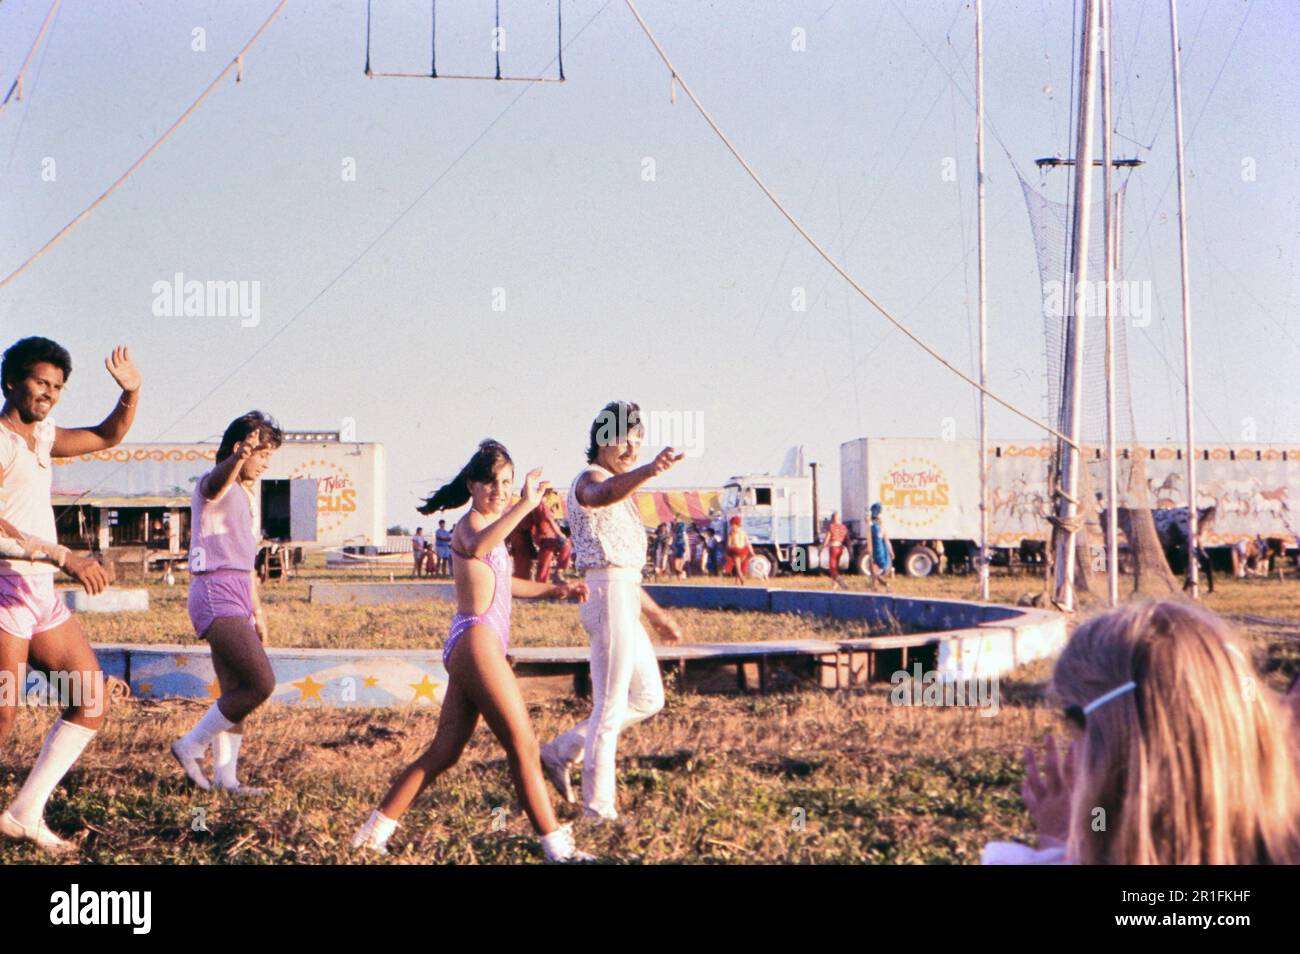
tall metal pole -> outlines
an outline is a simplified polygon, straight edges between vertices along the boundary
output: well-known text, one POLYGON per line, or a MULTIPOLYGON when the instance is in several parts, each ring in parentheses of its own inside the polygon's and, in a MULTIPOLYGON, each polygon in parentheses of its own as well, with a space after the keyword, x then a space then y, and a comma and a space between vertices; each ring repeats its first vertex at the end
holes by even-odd
POLYGON ((986 386, 987 358, 986 332, 987 328, 986 293, 984 136, 983 66, 982 51, 982 0, 975 1, 976 107, 978 292, 978 321, 979 377, 981 388, 979 399, 979 464, 980 486, 979 594, 981 600, 987 601, 989 597, 988 535, 989 524, 988 499, 987 397, 984 390, 986 386))
POLYGON ((1198 533, 1193 405, 1193 377, 1187 237, 1180 56, 1176 0, 1170 0, 1171 45, 1177 174, 1182 316, 1184 348, 1188 529, 1188 548, 1187 587, 1193 599, 1199 599, 1198 580, 1198 565, 1195 551, 1198 533))
POLYGON ((1118 477, 1116 454, 1116 390, 1114 346, 1116 247, 1116 220, 1113 214, 1112 179, 1112 73, 1111 65, 1112 0, 1101 0, 1100 63, 1103 123, 1102 157, 1103 165, 1105 250, 1105 376, 1106 398, 1106 485, 1107 503, 1106 558, 1109 607, 1117 607, 1119 596, 1117 532, 1118 477))
POLYGON ((1069 322, 1060 429, 1071 441, 1058 443, 1059 486, 1056 490, 1055 605, 1066 613, 1074 611, 1075 540, 1079 527, 1078 488, 1079 484, 1082 381, 1087 301, 1088 252, 1093 113, 1093 81, 1099 0, 1083 0, 1084 13, 1080 57, 1078 120, 1076 138, 1074 224, 1071 253, 1071 272, 1074 283, 1073 307, 1069 322))

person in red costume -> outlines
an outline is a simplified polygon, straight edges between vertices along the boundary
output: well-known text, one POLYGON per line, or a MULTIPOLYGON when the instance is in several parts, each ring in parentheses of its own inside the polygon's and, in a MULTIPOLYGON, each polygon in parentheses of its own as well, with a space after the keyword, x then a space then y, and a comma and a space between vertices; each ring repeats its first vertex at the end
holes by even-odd
POLYGON ((827 566, 833 585, 838 588, 845 589, 849 588, 839 576, 839 562, 843 553, 848 534, 848 529, 840 520, 839 511, 833 511, 826 535, 821 548, 823 556, 828 558, 827 566))
POLYGON ((532 561, 538 555, 534 542, 534 528, 537 517, 537 509, 528 513, 510 533, 506 539, 507 547, 511 555, 513 567, 512 576, 518 579, 532 581, 532 561))
POLYGON ((560 576, 569 568, 572 551, 572 545, 560 528, 551 505, 558 495, 552 488, 538 506, 534 514, 533 531, 533 543, 538 554, 534 579, 538 582, 546 582, 550 580, 552 563, 560 576))
POLYGON ((742 527, 742 520, 738 515, 730 518, 726 544, 726 560, 723 571, 723 576, 729 576, 735 573, 739 582, 744 586, 744 578, 748 573, 750 560, 754 553, 748 537, 742 527))

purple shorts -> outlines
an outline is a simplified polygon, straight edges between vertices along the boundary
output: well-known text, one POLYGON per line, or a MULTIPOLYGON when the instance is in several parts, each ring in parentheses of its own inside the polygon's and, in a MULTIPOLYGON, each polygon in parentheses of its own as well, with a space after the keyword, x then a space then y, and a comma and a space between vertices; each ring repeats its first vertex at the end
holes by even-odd
POLYGON ((71 619, 71 614, 54 588, 54 574, 27 575, 0 575, 0 630, 29 641, 34 635, 57 627, 71 619))
POLYGON ((221 569, 192 576, 188 600, 188 609, 191 621, 198 636, 204 639, 208 629, 217 618, 234 617, 252 622, 254 618, 252 587, 249 571, 221 569))

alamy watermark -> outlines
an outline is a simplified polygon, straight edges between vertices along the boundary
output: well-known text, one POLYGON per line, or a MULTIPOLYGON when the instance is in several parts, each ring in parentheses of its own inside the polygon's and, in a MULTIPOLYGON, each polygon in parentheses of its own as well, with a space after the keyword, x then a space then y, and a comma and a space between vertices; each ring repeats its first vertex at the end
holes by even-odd
POLYGON ((890 695, 891 704, 899 706, 978 708, 980 717, 994 717, 1000 710, 999 684, 997 675, 981 676, 962 673, 944 673, 937 670, 923 671, 923 665, 917 662, 910 673, 906 670, 895 671, 891 677, 892 689, 890 695))
MULTIPOLYGON (((1152 283, 1148 281, 1123 280, 1112 282, 1113 314, 1116 319, 1132 320, 1134 327, 1147 327, 1151 324, 1152 283)), ((1046 315, 1058 318, 1074 311, 1073 291, 1067 283, 1057 280, 1050 280, 1043 283, 1043 308, 1046 315)), ((1084 299, 1084 316, 1090 318, 1104 318, 1106 309, 1106 283, 1103 279, 1080 283, 1084 299)))
POLYGON ((146 890, 121 891, 83 890, 74 882, 67 891, 56 891, 50 897, 51 908, 49 918, 51 925, 60 926, 93 925, 97 926, 112 925, 129 926, 136 935, 149 934, 151 929, 152 893, 146 890))
POLYGON ((653 409, 629 413, 624 404, 617 413, 605 410, 594 433, 597 446, 609 446, 621 443, 629 431, 640 427, 642 431, 642 444, 647 447, 670 447, 684 453, 686 457, 698 457, 704 453, 704 411, 653 409))
POLYGON ((105 713, 109 690, 106 677, 99 671, 30 670, 24 662, 14 671, 0 670, 0 708, 19 706, 36 707, 56 706, 61 709, 78 708, 93 718, 105 713), (30 678, 29 673, 43 678, 30 678))
POLYGON ((161 279, 152 285, 153 296, 152 311, 155 317, 170 318, 188 317, 209 318, 239 317, 241 327, 257 327, 260 323, 260 306, 261 292, 260 281, 240 280, 218 281, 187 280, 182 272, 176 272, 172 279, 161 279))

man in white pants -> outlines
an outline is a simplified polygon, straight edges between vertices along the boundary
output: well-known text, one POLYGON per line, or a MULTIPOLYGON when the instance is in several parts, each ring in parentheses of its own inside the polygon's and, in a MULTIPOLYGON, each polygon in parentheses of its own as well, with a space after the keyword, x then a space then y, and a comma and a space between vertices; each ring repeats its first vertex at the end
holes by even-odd
POLYGON ((107 707, 105 680, 87 638, 53 586, 57 567, 73 577, 92 595, 102 591, 112 578, 93 558, 74 554, 57 543, 57 529, 51 501, 52 459, 93 453, 117 446, 130 428, 139 398, 140 376, 124 347, 117 348, 105 363, 122 393, 110 414, 98 425, 85 428, 58 428, 50 418, 71 372, 69 353, 54 341, 30 336, 6 349, 0 368, 0 384, 4 397, 0 413, 0 747, 6 742, 12 727, 29 660, 47 674, 52 689, 58 683, 62 715, 55 722, 21 788, 0 816, 0 835, 30 841, 50 852, 69 852, 77 846, 49 830, 43 814, 51 794, 102 725, 107 707))
POLYGON ((584 574, 590 595, 580 608, 580 618, 591 639, 592 716, 541 748, 541 758, 546 774, 567 801, 575 801, 568 772, 572 766, 585 761, 581 791, 585 815, 608 820, 617 819, 615 766, 618 734, 623 729, 652 716, 663 707, 664 695, 657 657, 640 617, 643 613, 665 642, 679 642, 682 636, 676 622, 645 593, 641 582, 648 541, 632 493, 644 483, 669 469, 684 456, 667 447, 646 465, 635 467, 643 435, 638 405, 615 401, 602 409, 591 426, 587 468, 576 477, 569 491, 567 511, 577 569, 584 574))

